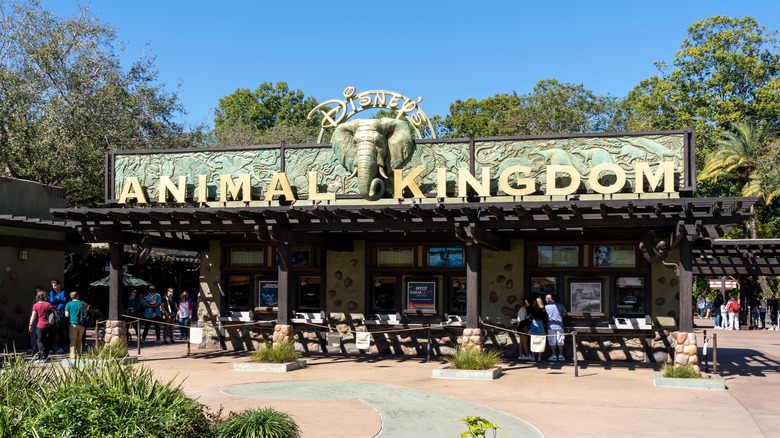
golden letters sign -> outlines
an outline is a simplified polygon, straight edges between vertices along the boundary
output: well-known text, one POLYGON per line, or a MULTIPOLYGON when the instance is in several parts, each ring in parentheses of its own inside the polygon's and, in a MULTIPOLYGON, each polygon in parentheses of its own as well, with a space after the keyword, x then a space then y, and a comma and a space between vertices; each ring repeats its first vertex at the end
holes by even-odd
MULTIPOLYGON (((478 197, 489 197, 500 193, 491 193, 491 167, 481 167, 481 181, 465 168, 457 168, 455 193, 447 193, 447 168, 436 169, 436 180, 435 195, 423 193, 418 182, 425 169, 419 168, 408 170, 394 169, 392 191, 394 199, 435 197, 440 198, 466 198, 469 187, 478 197)), ((179 176, 175 182, 169 176, 159 174, 156 199, 148 199, 138 176, 131 176, 124 179, 118 203, 136 202, 142 204, 151 202, 166 203, 208 202, 208 187, 209 175, 196 175, 196 181, 188 181, 186 176, 179 176), (187 189, 194 184, 194 190, 187 189)), ((217 202, 237 201, 248 202, 257 200, 272 201, 282 196, 288 201, 297 199, 286 173, 274 173, 267 187, 262 188, 262 198, 252 199, 253 187, 252 176, 247 173, 238 175, 218 174, 219 188, 217 202)), ((655 163, 655 170, 647 162, 636 162, 633 171, 635 178, 633 193, 645 193, 646 186, 652 192, 675 193, 675 170, 673 161, 655 163)), ((544 195, 563 196, 575 194, 580 188, 583 178, 573 165, 547 165, 545 174, 544 195)), ((602 163, 592 168, 587 177, 587 181, 593 192, 600 194, 612 194, 620 192, 626 187, 627 175, 623 167, 614 163, 602 163)), ((537 194, 537 180, 528 176, 534 170, 528 166, 518 165, 504 168, 496 182, 501 193, 510 196, 524 196, 537 194)), ((307 173, 308 191, 306 199, 314 201, 336 200, 336 193, 320 192, 318 188, 319 173, 311 170, 307 173)))

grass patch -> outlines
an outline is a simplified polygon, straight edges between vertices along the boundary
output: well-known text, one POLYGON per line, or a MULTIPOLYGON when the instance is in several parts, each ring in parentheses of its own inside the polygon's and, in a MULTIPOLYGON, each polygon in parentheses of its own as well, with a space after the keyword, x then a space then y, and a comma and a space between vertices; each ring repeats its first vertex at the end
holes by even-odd
POLYGON ((672 364, 666 363, 662 367, 662 373, 663 377, 672 378, 702 378, 692 367, 688 366, 680 366, 676 367, 672 364))
POLYGON ((267 344, 259 350, 251 354, 249 360, 252 362, 277 363, 284 363, 293 362, 302 356, 295 348, 293 342, 279 342, 278 344, 272 345, 267 344))
POLYGON ((500 360, 502 356, 500 351, 492 350, 485 350, 477 348, 466 348, 458 347, 454 355, 445 359, 453 369, 476 370, 485 370, 493 368, 500 360))
POLYGON ((296 423, 289 414, 283 412, 277 411, 269 407, 268 408, 252 409, 237 413, 231 413, 227 420, 221 424, 218 429, 218 437, 223 438, 232 438, 236 437, 249 438, 296 438, 300 437, 300 429, 296 423))

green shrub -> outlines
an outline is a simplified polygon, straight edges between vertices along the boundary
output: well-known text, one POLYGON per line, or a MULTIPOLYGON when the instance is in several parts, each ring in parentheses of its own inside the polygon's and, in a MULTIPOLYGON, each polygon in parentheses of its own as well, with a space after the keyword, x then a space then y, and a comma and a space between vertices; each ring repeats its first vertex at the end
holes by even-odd
POLYGON ((672 364, 667 363, 662 366, 662 372, 664 377, 673 378, 702 378, 692 367, 688 366, 680 366, 676 367, 672 364))
POLYGON ((111 361, 100 363, 92 361, 80 362, 64 368, 50 364, 39 366, 21 359, 10 361, 0 374, 0 407, 0 437, 52 437, 57 436, 90 437, 161 436, 170 437, 214 437, 216 420, 208 415, 202 405, 184 394, 180 385, 156 380, 150 369, 111 361))
POLYGON ((114 345, 103 344, 97 345, 91 352, 89 357, 100 360, 117 359, 128 357, 128 349, 126 340, 122 339, 114 345))
POLYGON ((253 362, 280 363, 285 363, 294 361, 299 358, 300 358, 301 354, 295 350, 294 344, 291 342, 280 342, 274 345, 266 345, 262 348, 251 355, 249 360, 253 362))
POLYGON ((223 438, 298 438, 300 435, 300 430, 298 426, 291 416, 286 413, 269 408, 252 409, 244 411, 240 413, 231 413, 228 419, 219 426, 218 431, 218 437, 223 438))
POLYGON ((458 347, 454 355, 445 359, 453 369, 476 370, 485 370, 493 368, 501 359, 501 352, 494 350, 485 350, 478 348, 466 348, 458 347))
POLYGON ((487 431, 492 431, 492 437, 495 437, 500 426, 491 423, 484 418, 472 416, 467 416, 469 417, 459 419, 458 421, 464 422, 469 430, 460 435, 461 438, 485 438, 487 431))

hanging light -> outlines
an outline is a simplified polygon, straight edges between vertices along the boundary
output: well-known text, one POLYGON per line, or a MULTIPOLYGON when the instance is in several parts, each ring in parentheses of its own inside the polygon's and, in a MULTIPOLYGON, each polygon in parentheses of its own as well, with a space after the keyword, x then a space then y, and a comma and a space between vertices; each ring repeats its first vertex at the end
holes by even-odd
POLYGON ((28 259, 28 251, 25 249, 19 249, 18 252, 18 259, 21 261, 27 261, 28 259))

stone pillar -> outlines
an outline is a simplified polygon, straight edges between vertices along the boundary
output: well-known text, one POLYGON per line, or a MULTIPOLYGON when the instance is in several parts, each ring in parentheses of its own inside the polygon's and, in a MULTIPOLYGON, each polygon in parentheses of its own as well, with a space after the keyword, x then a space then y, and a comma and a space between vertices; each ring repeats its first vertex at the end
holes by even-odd
POLYGON ((483 348, 482 340, 484 333, 483 329, 477 328, 464 328, 463 334, 460 338, 459 344, 461 348, 476 348, 480 350, 483 348))
POLYGON ((288 342, 292 343, 294 340, 294 333, 292 325, 281 324, 277 324, 274 328, 273 339, 273 345, 276 345, 282 342, 288 342))
POLYGON ((700 376, 701 372, 699 365, 697 341, 696 334, 692 332, 678 332, 675 339, 674 358, 674 366, 691 366, 700 376))
POLYGON ((106 328, 104 337, 104 341, 107 346, 112 346, 116 345, 121 342, 126 343, 126 327, 124 321, 108 320, 106 323, 106 328))

